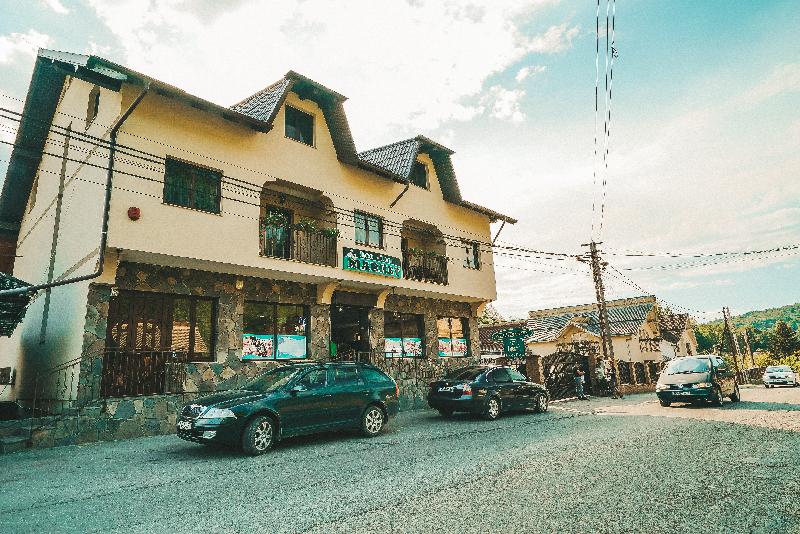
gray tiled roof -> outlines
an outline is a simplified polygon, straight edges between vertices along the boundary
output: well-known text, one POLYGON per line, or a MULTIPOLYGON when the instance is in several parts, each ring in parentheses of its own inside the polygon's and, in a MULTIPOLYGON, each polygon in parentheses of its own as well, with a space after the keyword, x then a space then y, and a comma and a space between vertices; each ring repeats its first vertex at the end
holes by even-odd
POLYGON ((287 77, 282 79, 254 94, 242 101, 232 106, 231 109, 265 122, 271 122, 285 96, 287 89, 291 86, 291 81, 287 77))
MULTIPOLYGON (((572 324, 588 333, 599 337, 600 333, 598 312, 596 308, 588 311, 585 310, 555 314, 532 315, 528 320, 527 325, 534 333, 528 341, 539 342, 547 342, 556 339, 562 334, 566 327, 572 324)), ((612 336, 626 336, 636 334, 654 307, 654 303, 638 303, 629 305, 611 306, 607 308, 611 332, 612 336)))
POLYGON ((411 173, 412 168, 422 143, 416 138, 412 138, 387 145, 371 149, 357 154, 361 160, 385 170, 404 179, 408 179, 411 173))

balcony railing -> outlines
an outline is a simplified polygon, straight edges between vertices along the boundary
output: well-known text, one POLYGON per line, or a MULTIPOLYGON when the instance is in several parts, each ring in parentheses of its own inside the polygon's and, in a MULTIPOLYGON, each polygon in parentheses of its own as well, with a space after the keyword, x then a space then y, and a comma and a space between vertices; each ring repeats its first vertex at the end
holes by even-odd
POLYGON ((113 397, 136 396, 175 393, 182 393, 186 372, 186 357, 185 353, 171 351, 106 349, 103 359, 100 393, 102 398, 113 397))
POLYGON ((448 285, 448 273, 447 258, 442 256, 434 256, 423 253, 414 253, 407 251, 403 251, 403 268, 404 278, 408 279, 445 285, 448 285))
POLYGON ((300 262, 333 266, 337 266, 337 236, 326 234, 320 231, 310 231, 296 228, 269 226, 262 228, 262 252, 263 256, 295 260, 300 262))

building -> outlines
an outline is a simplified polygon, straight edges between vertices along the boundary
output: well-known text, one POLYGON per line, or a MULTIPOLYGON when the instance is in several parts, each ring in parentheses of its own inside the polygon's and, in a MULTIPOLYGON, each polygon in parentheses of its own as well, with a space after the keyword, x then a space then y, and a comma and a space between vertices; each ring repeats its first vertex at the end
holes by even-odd
MULTIPOLYGON (((642 384, 653 382, 658 364, 675 357, 697 354, 697 343, 693 330, 693 323, 688 314, 675 314, 660 308, 655 296, 639 297, 607 301, 607 310, 614 355, 619 364, 621 383, 642 384)), ((549 360, 583 365, 589 373, 597 357, 601 356, 601 338, 597 303, 543 310, 530 311, 527 324, 533 335, 526 341, 526 350, 528 354, 541 358, 547 376, 549 360)))
POLYGON ((462 199, 448 148, 422 135, 362 152, 356 150, 344 110, 344 96, 294 71, 231 107, 222 107, 97 56, 41 50, 37 59, 0 202, 1 241, 15 244, 13 276, 32 284, 99 275, 38 293, 11 339, 3 339, 0 366, 15 367, 16 380, 3 396, 26 403, 33 398, 85 402, 173 393, 196 393, 232 387, 280 360, 344 358, 362 354, 388 361, 415 360, 435 369, 480 354, 476 319, 484 304, 496 298, 489 224, 516 220, 462 199), (107 238, 100 235, 107 215, 107 238))

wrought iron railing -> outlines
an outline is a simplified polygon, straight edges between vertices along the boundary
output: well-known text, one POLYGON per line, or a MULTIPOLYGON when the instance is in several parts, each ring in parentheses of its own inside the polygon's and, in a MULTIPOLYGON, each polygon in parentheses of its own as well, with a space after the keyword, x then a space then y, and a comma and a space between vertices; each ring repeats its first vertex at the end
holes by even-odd
POLYGON ((62 413, 73 407, 77 403, 81 363, 84 358, 76 358, 44 370, 37 372, 34 385, 33 398, 25 400, 24 404, 30 406, 30 415, 34 417, 52 415, 62 413))
POLYGON ((106 349, 103 358, 100 385, 100 396, 104 398, 113 397, 139 396, 174 393, 183 393, 183 385, 186 375, 186 354, 172 351, 106 349))
POLYGON ((632 375, 631 371, 631 367, 629 362, 622 361, 618 361, 617 366, 619 373, 619 384, 631 384, 632 375))
POLYGON ((644 363, 640 362, 635 362, 633 365, 634 377, 636 384, 646 384, 645 368, 644 363))
POLYGON ((424 253, 418 254, 407 251, 403 251, 402 255, 403 259, 403 268, 404 278, 408 279, 445 285, 448 285, 448 266, 446 257, 429 255, 424 253))
POLYGON ((319 231, 311 231, 287 227, 279 227, 268 225, 262 227, 261 237, 262 249, 262 255, 271 257, 295 260, 300 262, 332 266, 336 266, 338 262, 337 253, 337 236, 319 231))

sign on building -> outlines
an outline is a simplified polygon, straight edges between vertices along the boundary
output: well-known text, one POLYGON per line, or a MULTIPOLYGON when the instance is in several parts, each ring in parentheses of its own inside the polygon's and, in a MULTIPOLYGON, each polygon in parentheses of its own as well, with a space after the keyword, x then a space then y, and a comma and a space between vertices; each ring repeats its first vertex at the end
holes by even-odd
POLYGON ((511 357, 524 356, 525 352, 525 339, 532 335, 532 331, 527 328, 516 327, 500 330, 491 334, 492 341, 502 342, 504 354, 511 357))
POLYGON ((363 250, 343 247, 343 269, 348 270, 362 272, 396 278, 403 278, 401 259, 398 258, 374 252, 363 250))

